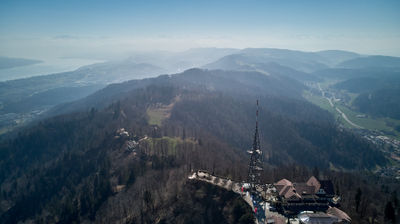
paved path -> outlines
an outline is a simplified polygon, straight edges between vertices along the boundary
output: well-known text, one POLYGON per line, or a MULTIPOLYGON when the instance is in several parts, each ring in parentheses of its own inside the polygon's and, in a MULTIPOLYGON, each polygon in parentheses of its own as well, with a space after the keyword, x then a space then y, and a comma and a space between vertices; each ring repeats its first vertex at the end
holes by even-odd
MULTIPOLYGON (((191 174, 188 178, 190 179, 194 179, 206 182, 232 191, 238 194, 240 194, 244 201, 250 205, 253 212, 254 210, 254 206, 253 201, 249 193, 245 191, 245 193, 241 191, 241 184, 237 182, 221 177, 217 177, 212 175, 205 171, 200 171, 200 170, 191 174)), ((265 217, 265 221, 257 218, 254 213, 255 219, 255 224, 261 224, 266 223, 266 221, 271 219, 274 217, 278 219, 275 219, 276 224, 286 224, 286 218, 282 215, 277 212, 270 211, 270 203, 263 201, 264 205, 265 217)))
MULTIPOLYGON (((240 183, 235 182, 231 180, 225 178, 219 177, 214 176, 206 172, 202 171, 198 171, 187 177, 190 179, 194 179, 206 182, 226 189, 231 190, 236 193, 241 195, 242 198, 249 204, 252 209, 253 212, 254 210, 254 206, 251 198, 249 194, 241 192, 241 187, 240 183)), ((260 224, 256 217, 256 224, 260 224)))
POLYGON ((354 127, 361 129, 364 129, 364 127, 358 125, 349 120, 345 113, 340 110, 340 109, 336 107, 335 109, 340 113, 343 118, 344 119, 351 125, 354 127))

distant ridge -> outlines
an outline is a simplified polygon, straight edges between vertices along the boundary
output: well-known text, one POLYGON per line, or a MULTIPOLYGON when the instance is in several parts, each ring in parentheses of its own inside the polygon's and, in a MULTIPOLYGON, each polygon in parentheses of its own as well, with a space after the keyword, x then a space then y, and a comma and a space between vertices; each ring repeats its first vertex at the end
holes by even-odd
POLYGON ((339 64, 338 67, 349 68, 400 68, 400 57, 384 56, 376 55, 378 56, 371 56, 355 58, 347 61, 345 61, 339 64))

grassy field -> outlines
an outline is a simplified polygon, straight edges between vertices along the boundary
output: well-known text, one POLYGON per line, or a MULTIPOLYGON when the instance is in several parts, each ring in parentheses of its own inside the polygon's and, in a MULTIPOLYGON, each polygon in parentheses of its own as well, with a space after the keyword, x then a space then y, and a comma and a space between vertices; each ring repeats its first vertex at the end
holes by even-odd
POLYGON ((173 102, 168 105, 162 105, 152 106, 147 109, 148 122, 150 125, 154 125, 161 126, 163 121, 164 120, 170 117, 171 113, 171 111, 175 103, 180 100, 180 96, 176 96, 173 101, 173 102))
POLYGON ((315 95, 308 91, 304 91, 303 93, 303 97, 312 103, 334 114, 337 113, 334 108, 332 108, 327 99, 326 99, 321 96, 319 96, 315 95))
POLYGON ((335 117, 335 120, 337 120, 346 127, 349 128, 354 128, 348 122, 344 120, 340 114, 329 104, 328 100, 324 98, 321 96, 314 95, 311 93, 307 91, 306 90, 303 94, 303 97, 312 103, 329 112, 335 117))
POLYGON ((165 115, 163 111, 152 109, 148 109, 147 112, 148 118, 149 116, 148 123, 151 125, 156 125, 161 126, 162 122, 165 118, 165 115))

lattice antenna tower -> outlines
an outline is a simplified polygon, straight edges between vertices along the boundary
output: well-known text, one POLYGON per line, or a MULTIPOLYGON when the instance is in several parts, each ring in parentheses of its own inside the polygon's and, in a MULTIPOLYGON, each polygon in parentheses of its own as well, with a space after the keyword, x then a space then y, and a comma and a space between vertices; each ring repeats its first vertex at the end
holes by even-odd
POLYGON ((256 191, 256 186, 261 186, 261 174, 263 169, 262 164, 262 152, 260 146, 260 140, 258 126, 258 122, 259 104, 257 99, 256 121, 256 124, 254 137, 252 149, 251 149, 247 151, 250 155, 250 160, 248 172, 248 181, 250 185, 250 190, 254 192, 256 191))

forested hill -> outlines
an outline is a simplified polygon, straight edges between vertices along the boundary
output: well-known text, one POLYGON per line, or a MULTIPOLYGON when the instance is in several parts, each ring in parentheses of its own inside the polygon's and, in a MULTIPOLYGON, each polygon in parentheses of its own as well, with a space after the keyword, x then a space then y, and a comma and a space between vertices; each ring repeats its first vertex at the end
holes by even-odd
POLYGON ((260 99, 260 123, 261 141, 266 169, 263 177, 266 182, 273 182, 279 175, 270 175, 272 167, 281 167, 290 164, 301 164, 308 167, 331 168, 350 170, 370 170, 388 163, 382 154, 362 139, 336 127, 330 115, 302 99, 299 94, 304 87, 294 80, 248 72, 211 71, 192 69, 181 74, 128 82, 112 85, 81 101, 59 108, 58 112, 63 114, 42 121, 21 131, 16 137, 2 141, 0 145, 0 219, 2 223, 16 223, 20 221, 43 223, 61 223, 84 222, 110 223, 114 222, 135 223, 178 223, 191 221, 197 223, 238 223, 248 218, 248 207, 236 196, 216 189, 187 182, 187 175, 191 170, 202 169, 237 180, 245 180, 248 160, 245 152, 251 145, 255 119, 255 99, 260 99), (186 211, 189 206, 194 211, 186 211))
POLYGON ((145 89, 150 98, 159 93, 150 91, 166 88, 176 92, 173 96, 163 95, 169 102, 162 105, 168 105, 172 99, 179 95, 179 100, 170 108, 171 112, 163 122, 177 124, 189 130, 196 128, 216 136, 233 147, 241 149, 246 148, 250 143, 253 126, 254 100, 258 98, 263 104, 264 119, 260 121, 265 125, 261 126, 266 150, 270 150, 268 158, 272 164, 278 164, 289 161, 304 164, 311 166, 327 167, 331 165, 348 169, 372 168, 377 165, 382 165, 386 162, 381 154, 370 145, 352 134, 337 128, 330 114, 307 102, 301 96, 301 92, 305 87, 298 82, 289 78, 271 75, 267 76, 257 72, 249 72, 191 69, 182 73, 170 76, 166 75, 155 78, 129 81, 121 84, 114 84, 84 99, 58 108, 51 112, 60 114, 70 111, 87 111, 93 108, 100 110, 117 101, 121 102, 128 101, 134 97, 136 91, 145 89), (365 159, 353 160, 361 157, 365 159))

